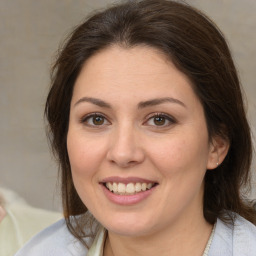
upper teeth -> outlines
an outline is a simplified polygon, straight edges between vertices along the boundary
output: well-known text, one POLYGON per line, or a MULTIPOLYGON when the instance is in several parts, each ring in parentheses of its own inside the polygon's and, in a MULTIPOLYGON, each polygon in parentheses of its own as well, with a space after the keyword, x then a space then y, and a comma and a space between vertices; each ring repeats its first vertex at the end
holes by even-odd
POLYGON ((148 189, 152 188, 153 184, 154 183, 138 183, 140 182, 134 183, 128 183, 127 185, 123 183, 119 183, 113 182, 114 183, 108 182, 107 181, 106 186, 110 191, 111 191, 116 194, 122 194, 120 195, 129 194, 129 195, 134 194, 142 191, 146 191, 148 189))

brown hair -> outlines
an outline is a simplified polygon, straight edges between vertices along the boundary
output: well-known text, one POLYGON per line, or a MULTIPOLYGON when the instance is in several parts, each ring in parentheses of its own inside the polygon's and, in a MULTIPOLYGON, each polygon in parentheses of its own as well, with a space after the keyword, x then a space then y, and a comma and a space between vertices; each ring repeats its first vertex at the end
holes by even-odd
POLYGON ((80 199, 73 184, 66 142, 69 120, 69 110, 74 84, 81 69, 86 60, 100 50, 115 44, 128 48, 138 45, 147 45, 158 49, 171 59, 177 68, 189 77, 193 85, 195 91, 203 106, 210 138, 215 134, 224 137, 230 141, 230 149, 223 163, 216 170, 207 170, 205 178, 204 209, 204 215, 207 222, 214 223, 218 217, 227 222, 234 221, 234 217, 230 212, 236 212, 250 221, 256 223, 255 211, 252 206, 245 202, 240 191, 242 187, 248 187, 250 183, 250 169, 252 153, 251 136, 245 113, 239 79, 228 47, 223 35, 212 21, 198 10, 182 2, 159 0, 144 0, 140 1, 128 1, 95 14, 76 28, 66 42, 60 53, 52 70, 52 85, 46 103, 45 113, 49 123, 49 136, 52 148, 59 162, 61 176, 63 207, 67 225, 70 231, 81 240, 86 235, 83 231, 89 224, 89 219, 83 219, 81 214, 86 213, 87 209, 80 199))

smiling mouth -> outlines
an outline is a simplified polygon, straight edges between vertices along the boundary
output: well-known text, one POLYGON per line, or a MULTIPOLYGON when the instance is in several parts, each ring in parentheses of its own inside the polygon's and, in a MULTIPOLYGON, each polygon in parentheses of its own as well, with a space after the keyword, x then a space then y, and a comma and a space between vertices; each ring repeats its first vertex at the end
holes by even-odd
POLYGON ((144 183, 146 182, 140 183, 141 182, 131 183, 126 184, 119 182, 105 182, 107 183, 103 183, 103 184, 108 190, 114 194, 119 195, 134 195, 149 190, 158 185, 157 183, 144 183))

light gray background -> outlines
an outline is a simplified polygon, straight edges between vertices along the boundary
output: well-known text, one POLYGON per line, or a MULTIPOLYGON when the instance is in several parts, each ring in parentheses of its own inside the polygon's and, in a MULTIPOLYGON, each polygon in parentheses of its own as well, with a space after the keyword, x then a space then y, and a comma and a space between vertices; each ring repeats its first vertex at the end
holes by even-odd
MULTIPOLYGON (((31 204, 38 207, 49 209, 60 209, 59 193, 57 183, 57 168, 49 152, 44 130, 43 112, 45 99, 49 86, 49 70, 60 41, 64 39, 73 26, 80 22, 88 12, 115 1, 93 0, 1 0, 0 5, 0 130, 0 185, 14 190, 23 196, 31 204)), ((253 126, 256 127, 256 106, 255 102, 256 90, 256 46, 256 20, 255 16, 256 10, 256 0, 192 0, 188 2, 207 13, 220 27, 228 40, 232 50, 248 100, 249 117, 253 126)), ((256 198, 255 191, 252 196, 256 198)))

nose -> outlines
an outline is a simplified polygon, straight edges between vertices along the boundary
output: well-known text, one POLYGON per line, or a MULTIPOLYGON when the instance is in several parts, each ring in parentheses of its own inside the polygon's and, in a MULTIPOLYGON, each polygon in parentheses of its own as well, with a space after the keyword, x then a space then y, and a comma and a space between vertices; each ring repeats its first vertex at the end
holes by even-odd
POLYGON ((120 127, 118 130, 114 131, 110 139, 109 148, 107 153, 107 157, 108 161, 117 165, 122 168, 125 168, 133 166, 143 162, 145 158, 145 153, 143 149, 143 146, 139 137, 138 131, 136 131, 133 127, 129 127, 127 126, 122 128, 120 127))

